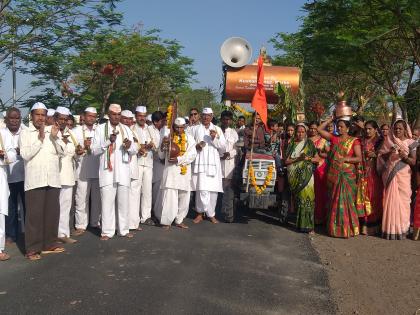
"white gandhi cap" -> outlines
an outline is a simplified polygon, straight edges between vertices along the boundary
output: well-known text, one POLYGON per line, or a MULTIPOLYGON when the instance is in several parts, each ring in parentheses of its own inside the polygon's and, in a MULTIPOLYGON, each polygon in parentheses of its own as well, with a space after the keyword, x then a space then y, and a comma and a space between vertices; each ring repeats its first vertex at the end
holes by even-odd
POLYGON ((58 106, 55 111, 57 113, 68 116, 71 114, 68 108, 60 106, 58 106))
POLYGON ((92 107, 88 107, 83 111, 87 112, 97 114, 97 112, 96 108, 92 107))
POLYGON ((121 116, 127 117, 128 118, 132 118, 134 117, 133 113, 129 110, 124 110, 121 112, 121 116))
POLYGON ((213 112, 211 108, 207 107, 205 107, 204 109, 203 107, 202 114, 213 114, 213 112))
POLYGON ((46 106, 42 103, 40 102, 35 103, 32 107, 31 110, 31 111, 39 109, 42 109, 47 110, 46 106))
POLYGON ((145 106, 137 106, 135 110, 137 113, 146 114, 147 112, 147 110, 145 106))
POLYGON ((180 117, 179 117, 175 119, 174 124, 174 125, 178 126, 182 126, 186 124, 186 122, 184 118, 180 117))

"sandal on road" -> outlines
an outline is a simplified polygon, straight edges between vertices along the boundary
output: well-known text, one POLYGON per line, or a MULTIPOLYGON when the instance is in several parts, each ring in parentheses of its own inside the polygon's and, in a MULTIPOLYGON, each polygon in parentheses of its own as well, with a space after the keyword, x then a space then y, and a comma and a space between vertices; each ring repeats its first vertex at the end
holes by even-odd
POLYGON ((0 261, 6 261, 10 259, 10 255, 6 254, 8 253, 1 252, 0 255, 0 261))
POLYGON ((40 253, 42 254, 48 254, 61 253, 65 251, 65 248, 58 246, 54 246, 46 250, 44 250, 40 253))
POLYGON ((41 255, 39 253, 35 252, 30 252, 25 255, 25 256, 28 260, 33 261, 39 260, 41 259, 41 255))

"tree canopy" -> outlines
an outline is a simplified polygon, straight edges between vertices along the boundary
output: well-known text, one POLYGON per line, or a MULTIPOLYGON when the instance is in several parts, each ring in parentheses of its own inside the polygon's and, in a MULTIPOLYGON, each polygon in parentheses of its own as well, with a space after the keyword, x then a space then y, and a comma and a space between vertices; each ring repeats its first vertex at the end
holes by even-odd
POLYGON ((272 41, 279 53, 274 60, 275 64, 299 66, 303 69, 303 80, 305 84, 306 104, 307 108, 320 101, 327 109, 334 103, 337 92, 344 91, 347 98, 357 112, 376 116, 383 120, 387 118, 387 104, 391 103, 394 116, 399 108, 405 119, 409 112, 404 95, 419 86, 413 84, 419 74, 420 22, 420 1, 408 0, 395 1, 391 0, 320 0, 306 3, 303 7, 305 14, 302 20, 302 25, 298 32, 290 34, 278 33, 272 41))

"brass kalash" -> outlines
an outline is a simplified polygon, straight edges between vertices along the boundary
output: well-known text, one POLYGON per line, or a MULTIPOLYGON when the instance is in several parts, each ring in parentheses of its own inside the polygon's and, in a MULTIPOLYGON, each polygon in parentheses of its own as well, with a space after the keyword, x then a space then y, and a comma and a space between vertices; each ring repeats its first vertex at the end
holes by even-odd
MULTIPOLYGON (((248 152, 246 155, 242 171, 242 178, 239 196, 235 197, 235 208, 266 209, 273 209, 278 212, 280 219, 283 210, 281 193, 276 189, 277 175, 275 160, 271 154, 252 153, 248 152), (249 170, 251 164, 251 173, 249 170)), ((252 48, 248 41, 239 37, 230 37, 222 45, 220 51, 221 57, 223 61, 224 85, 223 99, 228 107, 232 102, 245 103, 251 103, 257 86, 257 64, 248 64, 252 56, 252 48)), ((299 68, 295 67, 272 66, 270 60, 266 54, 265 49, 262 49, 261 54, 264 58, 264 81, 267 103, 275 105, 279 100, 274 88, 280 83, 290 89, 292 93, 297 93, 299 89, 300 76, 301 72, 299 68)))

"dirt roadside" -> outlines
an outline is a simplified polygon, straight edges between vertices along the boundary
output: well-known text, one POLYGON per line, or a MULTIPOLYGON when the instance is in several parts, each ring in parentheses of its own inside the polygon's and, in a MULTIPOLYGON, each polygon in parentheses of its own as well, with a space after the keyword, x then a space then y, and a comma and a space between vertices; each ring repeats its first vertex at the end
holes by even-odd
POLYGON ((318 252, 322 262, 327 270, 333 297, 338 307, 338 314, 358 314, 362 315, 387 314, 407 315, 420 314, 420 241, 405 240, 401 241, 390 241, 375 237, 360 236, 350 239, 335 239, 322 234, 316 234, 311 238, 314 249, 318 252))

